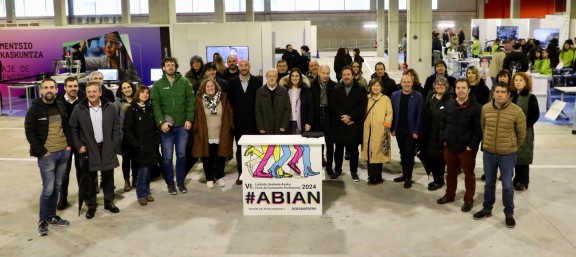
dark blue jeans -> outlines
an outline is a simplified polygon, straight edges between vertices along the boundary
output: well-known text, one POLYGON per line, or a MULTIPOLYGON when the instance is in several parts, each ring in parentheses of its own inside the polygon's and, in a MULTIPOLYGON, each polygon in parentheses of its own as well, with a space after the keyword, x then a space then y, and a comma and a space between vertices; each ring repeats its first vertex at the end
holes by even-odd
POLYGON ((65 172, 67 162, 70 156, 70 152, 66 150, 62 150, 60 151, 51 153, 47 156, 38 157, 38 165, 42 179, 43 187, 39 202, 40 209, 39 214, 39 220, 42 221, 47 220, 52 217, 56 216, 56 209, 58 198, 63 176, 65 172))
POLYGON ((516 153, 501 155, 494 154, 484 151, 483 158, 484 172, 486 176, 483 209, 485 211, 491 211, 495 202, 495 197, 497 173, 498 169, 500 169, 503 190, 502 191, 502 197, 505 215, 512 215, 514 212, 514 204, 513 200, 514 196, 514 191, 512 183, 513 170, 516 162, 516 153))
POLYGON ((176 182, 184 182, 186 175, 186 155, 185 151, 188 138, 188 131, 186 131, 184 126, 179 126, 177 127, 173 127, 169 132, 165 133, 161 133, 161 139, 162 159, 164 168, 164 172, 165 180, 168 185, 174 184, 174 169, 173 160, 174 148, 176 151, 176 182))
POLYGON ((137 197, 138 199, 145 198, 149 195, 151 195, 150 186, 150 166, 148 165, 140 165, 138 171, 137 184, 136 191, 137 197))

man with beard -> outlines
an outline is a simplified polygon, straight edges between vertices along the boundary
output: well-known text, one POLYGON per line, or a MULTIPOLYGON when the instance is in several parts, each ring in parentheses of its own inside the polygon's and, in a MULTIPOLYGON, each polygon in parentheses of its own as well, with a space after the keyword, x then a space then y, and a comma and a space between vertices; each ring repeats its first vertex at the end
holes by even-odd
POLYGON ((222 92, 227 92, 228 90, 228 81, 221 78, 217 77, 217 66, 212 62, 208 62, 204 67, 204 75, 201 80, 197 81, 193 86, 194 92, 198 92, 198 91, 203 80, 208 79, 212 79, 216 81, 220 86, 222 92))
MULTIPOLYGON (((114 203, 114 168, 119 166, 115 148, 120 141, 120 126, 119 115, 114 105, 109 103, 106 99, 101 97, 102 93, 101 85, 98 82, 92 81, 87 83, 86 88, 86 98, 79 104, 75 106, 70 119, 70 124, 73 143, 75 149, 81 154, 87 153, 88 159, 88 173, 83 175, 88 176, 88 181, 95 181, 97 176, 97 171, 100 171, 102 178, 101 185, 104 195, 104 209, 108 210, 113 213, 117 213, 121 210, 114 203)), ((92 219, 95 215, 97 204, 97 199, 95 187, 95 183, 87 183, 87 189, 86 202, 88 209, 86 216, 87 219, 92 219)))
POLYGON ((289 71, 287 63, 285 60, 279 60, 276 65, 276 69, 278 73, 277 83, 278 82, 279 82, 281 78, 282 78, 288 75, 288 71, 289 71))
POLYGON ((163 75, 161 79, 155 82, 152 88, 151 97, 155 120, 161 131, 161 143, 162 157, 164 172, 164 177, 167 184, 169 194, 176 195, 177 193, 174 181, 174 170, 173 159, 174 149, 176 152, 176 182, 178 189, 181 193, 186 193, 187 189, 184 183, 186 175, 186 147, 188 139, 188 132, 192 127, 194 120, 194 103, 195 101, 193 88, 189 81, 178 72, 178 63, 176 59, 172 57, 166 57, 162 62, 163 75))
POLYGON ((55 96, 58 90, 57 83, 52 79, 44 79, 40 86, 40 91, 42 98, 34 100, 31 107, 28 111, 25 118, 25 130, 26 138, 30 145, 30 155, 37 157, 37 161, 41 176, 43 188, 40 198, 40 205, 38 231, 38 235, 43 236, 48 235, 48 225, 59 226, 68 226, 69 222, 56 215, 57 201, 60 188, 66 167, 66 163, 69 158, 72 143, 68 123, 68 117, 65 107, 61 102, 55 101, 55 96))
POLYGON ((237 77, 239 73, 238 70, 237 61, 236 56, 230 55, 227 58, 227 64, 228 68, 226 70, 220 77, 225 80, 229 82, 232 78, 237 77))
MULTIPOLYGON (((61 103, 65 106, 66 113, 68 117, 70 117, 75 106, 81 101, 85 98, 85 93, 79 90, 79 86, 78 81, 76 77, 67 77, 64 82, 64 87, 65 93, 61 94, 57 96, 56 100, 61 103)), ((59 210, 65 209, 68 203, 67 201, 69 181, 69 177, 72 165, 72 155, 74 155, 74 164, 76 171, 76 177, 79 182, 80 175, 79 177, 80 165, 80 160, 78 152, 73 149, 72 150, 66 164, 66 169, 63 176, 57 208, 59 210)))
POLYGON ((319 70, 318 79, 313 80, 311 87, 311 89, 314 101, 314 110, 318 111, 316 117, 318 117, 313 127, 317 128, 316 131, 320 131, 324 133, 326 152, 326 159, 323 155, 323 162, 326 173, 329 177, 333 172, 332 166, 334 154, 334 143, 333 120, 330 110, 329 99, 330 99, 334 88, 338 86, 338 84, 330 79, 330 67, 327 65, 322 65, 319 70))
POLYGON ((243 135, 258 135, 258 130, 256 125, 255 112, 255 104, 256 92, 262 85, 262 81, 257 77, 250 74, 250 63, 246 60, 241 60, 239 63, 239 76, 232 79, 230 81, 228 89, 228 97, 233 109, 234 117, 234 135, 237 147, 236 152, 237 169, 239 175, 236 184, 241 186, 242 182, 241 178, 242 170, 242 157, 241 148, 238 144, 238 142, 243 135))
MULTIPOLYGON (((290 70, 294 68, 297 68, 300 60, 300 55, 297 50, 296 52, 293 48, 291 44, 287 44, 286 46, 286 50, 283 54, 282 56, 282 60, 285 60, 287 63, 287 70, 290 70)), ((282 76, 279 75, 280 79, 282 76)))
POLYGON ((342 175, 342 165, 344 157, 344 147, 350 156, 350 169, 352 180, 359 183, 359 178, 357 174, 358 162, 359 155, 358 146, 362 143, 363 131, 363 122, 367 104, 366 90, 357 84, 353 79, 352 68, 346 65, 341 71, 342 77, 342 83, 332 91, 329 104, 334 120, 334 139, 336 146, 334 155, 335 161, 335 171, 329 178, 336 179, 342 175))

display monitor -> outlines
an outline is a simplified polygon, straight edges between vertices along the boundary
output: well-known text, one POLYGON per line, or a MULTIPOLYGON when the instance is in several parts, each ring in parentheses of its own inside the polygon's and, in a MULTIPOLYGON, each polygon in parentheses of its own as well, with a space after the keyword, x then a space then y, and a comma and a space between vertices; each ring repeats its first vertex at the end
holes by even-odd
POLYGON ((103 80, 106 81, 118 81, 118 69, 99 69, 97 70, 103 74, 103 80))
POLYGON ((516 42, 519 38, 519 33, 518 31, 519 27, 517 26, 497 26, 497 38, 498 38, 503 41, 505 41, 509 39, 514 39, 516 42))
POLYGON ((547 45, 550 40, 554 38, 559 39, 559 32, 560 30, 556 28, 534 28, 533 31, 533 38, 539 40, 540 42, 540 46, 544 48, 546 48, 547 45))
POLYGON ((229 55, 233 55, 236 56, 237 62, 238 62, 243 59, 249 60, 249 47, 247 46, 206 46, 206 58, 207 62, 213 62, 213 57, 214 53, 219 53, 222 57, 225 64, 229 55))
POLYGON ((150 77, 152 82, 158 81, 158 80, 162 78, 163 72, 164 71, 160 68, 154 68, 150 69, 150 77))

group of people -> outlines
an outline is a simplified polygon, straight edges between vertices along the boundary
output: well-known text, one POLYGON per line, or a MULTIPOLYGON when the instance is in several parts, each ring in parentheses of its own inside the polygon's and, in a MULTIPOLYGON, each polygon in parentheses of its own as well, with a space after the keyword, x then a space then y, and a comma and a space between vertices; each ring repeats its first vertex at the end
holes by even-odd
MULTIPOLYGON (((43 181, 38 229, 40 235, 48 234, 48 225, 66 226, 70 223, 56 215, 56 209, 66 209, 70 169, 73 160, 76 168, 78 183, 86 186, 82 196, 88 208, 85 217, 92 220, 96 211, 96 194, 101 188, 104 194, 104 209, 117 214, 120 210, 114 203, 114 169, 120 165, 116 154, 122 154, 122 166, 126 192, 135 187, 139 204, 143 206, 154 201, 150 188, 150 172, 156 165, 161 166, 169 194, 186 193, 185 176, 197 160, 201 159, 208 187, 225 186, 224 177, 225 162, 233 157, 233 139, 236 143, 244 135, 298 134, 308 131, 323 132, 325 141, 322 160, 327 177, 337 180, 343 173, 344 149, 349 156, 349 170, 353 181, 358 182, 358 163, 360 158, 368 162, 368 185, 382 184, 383 164, 391 160, 391 137, 396 137, 401 157, 402 175, 393 179, 411 189, 415 154, 421 159, 427 172, 433 174, 434 180, 428 186, 428 190, 436 190, 447 184, 446 195, 437 201, 442 204, 454 201, 457 173, 464 171, 466 184, 463 211, 469 211, 473 205, 475 156, 482 140, 486 178, 484 207, 474 218, 489 217, 494 201, 496 170, 500 167, 504 190, 504 200, 507 225, 513 226, 513 188, 524 190, 528 188, 528 166, 531 162, 533 143, 532 125, 538 118, 538 107, 531 90, 531 78, 522 72, 513 75, 504 72, 492 89, 493 99, 488 102, 486 87, 476 68, 470 68, 466 78, 456 79, 446 74, 446 64, 440 60, 435 64, 435 71, 422 86, 415 70, 406 70, 398 86, 387 74, 383 63, 377 63, 371 80, 364 86, 358 76, 361 63, 354 61, 340 69, 338 82, 330 80, 331 68, 311 59, 306 74, 297 67, 289 69, 286 60, 277 61, 276 69, 265 71, 265 82, 250 73, 250 62, 227 57, 227 68, 220 72, 213 63, 204 64, 199 55, 190 59, 190 69, 184 76, 179 73, 177 59, 170 57, 162 59, 163 76, 152 87, 136 86, 128 80, 120 84, 116 96, 103 85, 101 72, 92 72, 84 89, 73 76, 64 81, 64 93, 57 95, 57 83, 51 79, 43 80, 40 87, 42 97, 34 101, 25 119, 26 137, 31 147, 30 154, 37 157, 43 181), (444 183, 444 166, 449 174, 444 183), (97 170, 102 176, 98 185, 97 170), (511 177, 515 167, 517 177, 511 177), (175 168, 173 164, 174 152, 176 156, 175 168), (130 169, 133 176, 130 185, 130 169)), ((236 184, 241 185, 242 159, 241 149, 237 146, 236 157, 238 176, 236 184)), ((258 176, 269 177, 281 176, 262 171, 258 176)), ((287 172, 283 176, 294 175, 287 172)))

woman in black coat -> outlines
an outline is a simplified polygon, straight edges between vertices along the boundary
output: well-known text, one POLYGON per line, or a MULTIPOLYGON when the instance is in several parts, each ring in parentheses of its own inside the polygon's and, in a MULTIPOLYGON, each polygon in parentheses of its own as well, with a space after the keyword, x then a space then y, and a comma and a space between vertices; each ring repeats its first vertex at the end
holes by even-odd
POLYGON ((484 80, 480 76, 478 68, 474 67, 475 66, 471 66, 466 69, 466 76, 470 83, 471 87, 470 95, 473 96, 477 103, 483 105, 489 102, 490 90, 487 86, 484 80))
POLYGON ((159 156, 159 144, 160 140, 159 135, 150 103, 150 89, 142 85, 136 92, 133 100, 125 114, 123 130, 125 139, 129 144, 132 149, 134 158, 138 165, 139 169, 139 175, 137 181, 136 192, 139 204, 143 206, 150 202, 154 201, 150 191, 150 172, 151 166, 157 164, 159 156))
POLYGON ((286 87, 290 101, 292 113, 288 130, 288 134, 300 134, 306 131, 311 131, 314 118, 314 114, 312 96, 308 80, 298 68, 293 68, 286 78, 281 79, 280 85, 286 87))

